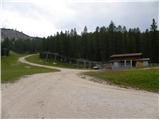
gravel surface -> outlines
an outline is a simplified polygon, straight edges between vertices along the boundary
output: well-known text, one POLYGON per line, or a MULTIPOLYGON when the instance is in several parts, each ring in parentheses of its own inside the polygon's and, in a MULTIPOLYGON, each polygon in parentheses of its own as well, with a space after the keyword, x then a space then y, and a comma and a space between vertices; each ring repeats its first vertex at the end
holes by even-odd
MULTIPOLYGON (((2 118, 159 118, 158 103, 158 94, 144 91, 130 89, 120 88, 116 86, 105 85, 87 80, 82 77, 78 74, 86 70, 65 69, 61 68, 56 68, 61 70, 60 72, 48 73, 42 73, 24 77, 20 80, 15 83, 9 84, 2 84, 2 118)), ((18 61, 28 64, 44 67, 49 67, 47 66, 30 63, 25 60, 25 56, 18 61)), ((55 68, 54 66, 49 68, 55 68)))

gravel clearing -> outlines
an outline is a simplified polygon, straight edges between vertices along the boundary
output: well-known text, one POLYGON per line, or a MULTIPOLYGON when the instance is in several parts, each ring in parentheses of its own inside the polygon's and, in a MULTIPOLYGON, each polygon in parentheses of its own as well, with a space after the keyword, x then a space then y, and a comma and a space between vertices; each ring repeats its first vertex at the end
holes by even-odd
MULTIPOLYGON (((60 72, 48 73, 44 73, 32 75, 23 78, 15 83, 9 84, 2 84, 2 118, 159 118, 158 95, 159 94, 150 92, 131 89, 120 88, 116 86, 106 85, 94 82, 84 79, 80 77, 79 73, 83 72, 86 70, 65 69, 55 67, 61 70, 60 72)), ((35 63, 30 63, 25 60, 27 56, 19 59, 20 62, 36 66, 47 67, 49 66, 34 64, 35 63)), ((50 66, 48 68, 55 68, 50 66)))

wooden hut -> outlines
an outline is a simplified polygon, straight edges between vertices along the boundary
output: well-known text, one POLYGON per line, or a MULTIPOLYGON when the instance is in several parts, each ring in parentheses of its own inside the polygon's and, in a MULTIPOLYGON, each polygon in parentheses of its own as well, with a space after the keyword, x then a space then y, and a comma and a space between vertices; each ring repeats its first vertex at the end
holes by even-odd
POLYGON ((151 59, 147 58, 143 58, 142 55, 142 53, 130 53, 126 54, 117 54, 110 56, 110 59, 112 60, 108 61, 112 64, 112 69, 126 68, 139 67, 145 67, 149 66, 149 60, 151 59))

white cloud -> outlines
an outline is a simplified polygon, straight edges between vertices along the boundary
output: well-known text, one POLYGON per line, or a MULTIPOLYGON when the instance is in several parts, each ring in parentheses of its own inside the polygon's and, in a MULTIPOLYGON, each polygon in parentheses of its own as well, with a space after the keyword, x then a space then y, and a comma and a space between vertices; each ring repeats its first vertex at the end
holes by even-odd
POLYGON ((112 19, 116 24, 126 25, 128 27, 139 27, 144 30, 148 27, 151 23, 152 18, 156 18, 156 21, 158 21, 158 0, 151 0, 153 2, 149 2, 150 0, 141 0, 139 4, 139 2, 129 2, 129 0, 121 0, 121 3, 117 0, 112 0, 114 1, 108 0, 70 0, 6 0, 2 2, 2 6, 0 9, 0 16, 1 14, 0 21, 1 25, 0 27, 13 28, 21 31, 32 36, 45 36, 52 35, 58 31, 64 30, 68 30, 72 28, 77 28, 78 32, 82 31, 84 26, 87 25, 89 30, 92 31, 94 30, 96 26, 107 26, 112 19))
POLYGON ((27 1, 23 0, 24 1, 19 1, 15 0, 17 1, 10 1, 4 2, 2 7, 0 10, 1 17, 0 22, 3 24, 0 26, 4 27, 17 28, 15 29, 21 30, 33 36, 39 35, 40 36, 45 36, 53 34, 60 30, 57 29, 57 24, 62 23, 70 19, 70 16, 74 16, 74 11, 73 11, 68 8, 67 9, 66 3, 60 2, 58 1, 54 3, 52 1, 50 4, 49 0, 46 0, 42 2, 40 2, 36 0, 31 1, 27 1))

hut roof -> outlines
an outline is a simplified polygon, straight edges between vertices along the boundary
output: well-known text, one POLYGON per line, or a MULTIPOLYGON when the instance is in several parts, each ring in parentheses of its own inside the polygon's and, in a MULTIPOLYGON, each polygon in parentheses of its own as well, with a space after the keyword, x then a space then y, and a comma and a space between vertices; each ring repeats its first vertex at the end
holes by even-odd
POLYGON ((137 59, 137 61, 149 61, 151 59, 149 58, 140 58, 142 59, 137 59))
POLYGON ((141 53, 129 53, 125 54, 115 54, 109 57, 112 57, 110 58, 121 57, 127 57, 140 56, 143 54, 141 53))

